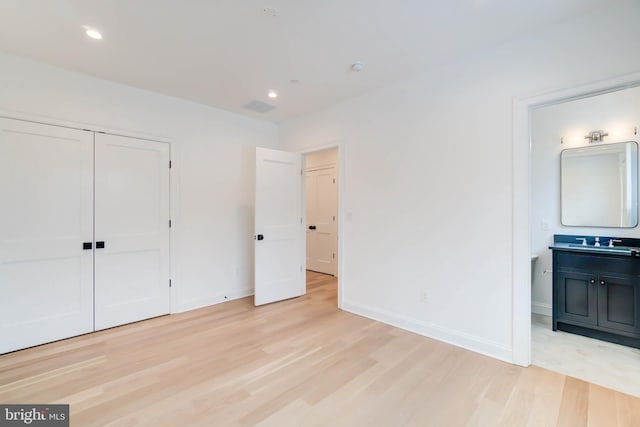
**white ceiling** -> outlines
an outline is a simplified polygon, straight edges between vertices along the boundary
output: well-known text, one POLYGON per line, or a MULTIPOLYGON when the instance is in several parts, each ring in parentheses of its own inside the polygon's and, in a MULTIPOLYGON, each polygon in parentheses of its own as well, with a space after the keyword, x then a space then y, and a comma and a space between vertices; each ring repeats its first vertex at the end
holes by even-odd
POLYGON ((528 34, 594 8, 611 6, 611 0, 180 0, 0 0, 0 50, 35 58, 54 65, 137 87, 191 100, 238 113, 275 121, 332 104, 374 88, 418 73, 433 65, 528 34), (254 99, 272 103, 278 108, 263 114, 254 113, 241 107, 254 99), (94 26, 103 33, 104 39, 98 42, 85 36, 82 25, 94 26), (362 60, 366 65, 360 73, 350 72, 350 64, 362 60), (274 102, 267 98, 268 89, 275 89, 280 95, 274 102), (278 9, 276 18, 263 12, 264 7, 278 9))

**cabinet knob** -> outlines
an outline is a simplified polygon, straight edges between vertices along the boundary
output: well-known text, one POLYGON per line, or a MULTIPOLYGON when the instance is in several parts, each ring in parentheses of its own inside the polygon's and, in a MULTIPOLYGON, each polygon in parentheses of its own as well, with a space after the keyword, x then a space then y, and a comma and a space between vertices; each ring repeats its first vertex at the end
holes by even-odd
POLYGON ((591 279, 590 282, 591 284, 595 284, 595 279, 591 279))
POLYGON ((605 280, 600 280, 600 285, 605 285, 606 284, 605 280))

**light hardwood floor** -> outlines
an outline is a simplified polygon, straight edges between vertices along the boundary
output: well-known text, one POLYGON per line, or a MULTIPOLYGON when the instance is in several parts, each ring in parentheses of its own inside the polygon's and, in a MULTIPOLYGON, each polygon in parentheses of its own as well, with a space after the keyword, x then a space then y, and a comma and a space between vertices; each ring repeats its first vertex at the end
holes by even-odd
POLYGON ((537 367, 521 368, 336 309, 336 279, 310 272, 307 296, 256 308, 248 298, 177 315, 167 316, 0 356, 0 403, 70 403, 72 426, 402 426, 638 426, 640 422, 640 399, 537 367))

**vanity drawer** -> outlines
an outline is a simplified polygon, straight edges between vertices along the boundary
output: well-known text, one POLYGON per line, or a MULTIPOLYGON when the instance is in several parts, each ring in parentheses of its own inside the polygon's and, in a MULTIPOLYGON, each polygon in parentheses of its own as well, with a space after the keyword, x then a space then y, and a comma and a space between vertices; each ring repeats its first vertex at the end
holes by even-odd
POLYGON ((598 255, 554 250, 555 265, 558 270, 573 271, 597 271, 640 276, 640 258, 616 255, 598 255))

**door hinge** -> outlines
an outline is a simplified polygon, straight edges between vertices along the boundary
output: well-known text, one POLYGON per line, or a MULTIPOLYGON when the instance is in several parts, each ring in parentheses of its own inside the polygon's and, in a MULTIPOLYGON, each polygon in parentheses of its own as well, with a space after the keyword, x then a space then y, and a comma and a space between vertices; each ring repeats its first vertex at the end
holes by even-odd
POLYGON ((300 173, 302 177, 303 175, 303 169, 300 169, 300 173))
POLYGON ((337 217, 333 216, 333 220, 335 223, 336 218, 337 217))
POLYGON ((170 278, 169 282, 169 286, 171 289, 172 285, 172 282, 170 278))
POLYGON ((303 219, 301 216, 300 221, 300 223, 303 224, 303 219))
POLYGON ((169 163, 169 167, 171 170, 172 166, 172 162, 170 159, 169 163))
POLYGON ((333 178, 333 184, 337 183, 336 182, 335 178, 333 178))
POLYGON ((173 220, 169 219, 169 228, 173 227, 172 226, 172 221, 173 220))
POLYGON ((335 253, 333 253, 333 259, 335 259, 335 253))
POLYGON ((300 272, 303 272, 303 266, 300 266, 300 272))

